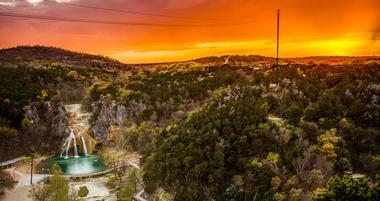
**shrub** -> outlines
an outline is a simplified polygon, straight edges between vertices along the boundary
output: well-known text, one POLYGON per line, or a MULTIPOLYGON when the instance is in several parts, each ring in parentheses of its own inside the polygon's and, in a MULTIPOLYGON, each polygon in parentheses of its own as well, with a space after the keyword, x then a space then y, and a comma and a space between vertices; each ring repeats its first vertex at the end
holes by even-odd
POLYGON ((81 186, 78 192, 78 196, 84 198, 82 197, 86 197, 88 195, 89 191, 87 187, 85 186, 81 186))

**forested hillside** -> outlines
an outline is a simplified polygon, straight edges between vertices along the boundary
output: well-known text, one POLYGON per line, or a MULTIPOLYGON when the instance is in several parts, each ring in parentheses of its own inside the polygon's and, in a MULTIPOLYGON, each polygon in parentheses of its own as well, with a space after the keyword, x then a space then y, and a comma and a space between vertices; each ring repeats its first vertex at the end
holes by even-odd
POLYGON ((113 71, 116 69, 124 69, 128 68, 128 66, 116 60, 102 56, 98 56, 84 53, 74 52, 54 47, 34 46, 19 46, 14 48, 0 49, 0 62, 1 66, 16 67, 22 65, 36 68, 37 67, 42 67, 49 64, 52 65, 58 65, 71 66, 77 68, 83 68, 87 69, 91 68, 99 70, 106 70, 113 71))
POLYGON ((163 188, 174 195, 175 200, 251 200, 255 198, 259 200, 333 200, 379 200, 379 186, 374 180, 380 168, 379 157, 380 129, 380 109, 379 100, 380 90, 378 65, 341 65, 337 66, 321 65, 294 65, 282 66, 280 71, 281 81, 279 88, 269 85, 273 79, 271 70, 254 71, 242 68, 243 75, 249 79, 240 79, 234 84, 215 94, 213 99, 196 112, 160 132, 152 152, 145 155, 144 164, 145 171, 144 180, 147 186, 147 190, 152 192, 159 187, 163 188), (362 180, 358 183, 348 177, 341 180, 340 176, 352 171, 356 173, 363 173, 372 179, 372 188, 368 186, 367 180, 362 180), (339 176, 330 181, 327 189, 320 189, 335 175, 339 176), (317 191, 314 197, 312 191, 317 191), (349 196, 344 199, 339 196, 349 196))
POLYGON ((280 87, 275 86, 275 71, 256 62, 246 65, 224 64, 190 62, 160 66, 156 69, 152 67, 123 77, 127 80, 97 84, 91 87, 91 99, 96 100, 101 94, 128 107, 134 105, 141 109, 125 121, 126 128, 119 130, 117 141, 123 141, 133 149, 144 152, 144 179, 147 191, 151 193, 163 189, 173 195, 175 200, 250 200, 255 198, 259 200, 311 200, 315 191, 314 200, 322 200, 339 195, 341 190, 352 196, 344 200, 377 200, 378 192, 375 179, 380 167, 379 155, 380 134, 379 130, 380 114, 379 98, 380 94, 380 82, 379 65, 377 61, 355 60, 349 64, 340 64, 335 62, 334 58, 324 58, 325 61, 333 60, 335 65, 310 63, 306 64, 289 63, 280 66, 280 87), (358 187, 369 181, 360 179, 358 183, 350 177, 341 177, 352 173, 360 173, 367 177, 372 185, 367 185, 363 192, 352 192, 350 185, 358 187), (334 182, 343 182, 347 189, 334 189, 334 182), (322 189, 331 178, 335 179, 330 181, 327 190, 322 189))
MULTIPOLYGON (((39 104, 42 109, 47 100, 54 103, 80 101, 93 113, 91 133, 100 144, 120 150, 136 151, 142 155, 144 190, 157 199, 162 192, 175 200, 330 200, 380 200, 380 180, 376 177, 380 170, 380 65, 378 57, 348 58, 345 63, 336 57, 316 58, 281 59, 277 86, 273 58, 254 56, 232 56, 205 58, 186 62, 118 67, 127 65, 109 61, 110 68, 94 67, 86 62, 85 56, 74 56, 69 63, 69 57, 55 57, 46 59, 35 56, 26 64, 15 59, 4 61, 5 56, 0 53, 1 63, 0 72, 1 126, 0 133, 2 148, 11 146, 10 140, 21 141, 27 135, 44 137, 27 129, 28 122, 23 121, 22 107, 31 104, 39 104), (18 105, 17 119, 10 111, 10 105, 18 105)), ((23 50, 20 55, 31 55, 23 50)))
POLYGON ((55 48, 36 46, 31 47, 25 46, 0 50, 0 148, 1 152, 0 157, 2 160, 21 155, 30 152, 31 148, 36 151, 43 150, 47 152, 56 151, 56 146, 59 146, 62 136, 56 133, 56 129, 52 128, 52 124, 59 124, 60 121, 64 121, 64 117, 53 118, 58 115, 63 102, 68 103, 81 101, 85 96, 86 89, 94 83, 100 80, 112 80, 120 72, 126 69, 131 69, 126 65, 103 57, 77 53, 55 48), (28 111, 34 115, 39 113, 42 118, 37 125, 33 125, 25 119, 25 115, 28 111))

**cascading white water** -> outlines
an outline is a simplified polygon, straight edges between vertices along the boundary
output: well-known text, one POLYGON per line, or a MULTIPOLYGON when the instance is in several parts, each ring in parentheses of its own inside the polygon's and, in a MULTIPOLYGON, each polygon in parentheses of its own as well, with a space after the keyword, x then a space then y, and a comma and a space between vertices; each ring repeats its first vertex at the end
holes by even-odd
POLYGON ((74 141, 74 157, 77 158, 79 157, 78 154, 76 140, 75 136, 72 130, 71 131, 70 136, 72 136, 72 140, 74 141))
POLYGON ((77 139, 81 141, 82 141, 82 145, 83 153, 84 155, 88 155, 88 151, 85 139, 84 140, 83 131, 85 126, 88 125, 89 114, 87 113, 83 113, 81 110, 81 105, 77 104, 72 104, 74 105, 65 105, 67 112, 72 115, 70 115, 70 128, 71 126, 70 133, 67 129, 67 133, 69 133, 68 137, 63 144, 60 156, 65 158, 66 159, 70 157, 70 148, 73 147, 74 151, 74 158, 78 158, 79 157, 77 145, 77 139))
POLYGON ((87 155, 88 155, 87 145, 86 145, 83 135, 80 133, 81 138, 83 146, 84 154, 87 155))
POLYGON ((60 154, 60 157, 63 157, 63 154, 66 149, 64 148, 66 148, 68 143, 70 142, 68 141, 72 138, 69 137, 69 139, 68 137, 62 147, 62 150, 60 154))

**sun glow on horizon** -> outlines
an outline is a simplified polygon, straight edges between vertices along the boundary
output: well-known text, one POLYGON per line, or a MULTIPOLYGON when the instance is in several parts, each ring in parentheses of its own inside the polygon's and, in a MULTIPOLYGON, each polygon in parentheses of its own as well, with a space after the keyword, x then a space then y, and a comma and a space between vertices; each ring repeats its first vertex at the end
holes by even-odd
POLYGON ((255 1, 241 0, 230 1, 218 0, 174 1, 170 0, 148 1, 94 1, 76 0, 75 4, 105 8, 161 14, 171 16, 186 16, 193 20, 187 19, 134 14, 97 9, 59 5, 72 0, 54 0, 61 3, 49 3, 43 0, 0 0, 0 12, 11 12, 29 15, 36 15, 65 18, 99 20, 125 22, 145 22, 155 24, 210 24, 214 23, 223 24, 224 20, 240 22, 250 19, 266 19, 247 24, 240 24, 235 26, 199 27, 122 26, 105 24, 31 19, 0 17, 0 25, 8 28, 0 30, 0 48, 14 47, 20 45, 34 45, 53 46, 76 51, 108 56, 129 63, 147 63, 190 60, 201 57, 227 55, 260 55, 272 57, 276 55, 276 9, 281 8, 280 45, 280 57, 327 56, 337 55, 350 56, 380 55, 380 0, 353 0, 348 2, 343 0, 332 0, 326 3, 316 0, 305 1, 301 0, 295 0, 291 3, 278 0, 259 0, 255 1), (212 22, 193 19, 218 19, 212 22))
MULTIPOLYGON (((99 53, 127 63, 152 63, 159 62, 182 61, 203 57, 210 56, 235 55, 258 55, 274 57, 276 48, 275 41, 267 40, 258 40, 256 41, 237 41, 215 42, 209 42, 197 43, 193 45, 182 49, 150 50, 122 50, 99 52, 94 51, 93 53, 99 53)), ((285 41, 280 44, 280 57, 296 57, 319 56, 369 56, 380 55, 380 41, 370 41, 360 38, 347 38, 321 39, 311 41, 307 40, 299 41, 285 41), (378 54, 370 54, 374 52, 378 54)))

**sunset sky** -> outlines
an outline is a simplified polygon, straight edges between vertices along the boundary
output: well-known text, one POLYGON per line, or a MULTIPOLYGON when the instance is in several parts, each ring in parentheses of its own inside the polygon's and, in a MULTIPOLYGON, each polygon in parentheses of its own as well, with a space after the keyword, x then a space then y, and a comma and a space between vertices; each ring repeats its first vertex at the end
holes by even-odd
POLYGON ((11 13, 54 17, 105 21, 143 23, 155 26, 112 25, 106 24, 53 21, 0 16, 0 49, 20 45, 39 45, 54 46, 76 51, 106 55, 128 63, 140 63, 184 60, 206 56, 232 54, 255 54, 269 56, 275 56, 276 28, 276 12, 277 8, 281 9, 281 23, 280 56, 285 57, 336 55, 358 56, 365 55, 380 55, 380 0, 374 0, 57 0, 56 4, 51 0, 0 0, 0 13, 11 13), (72 4, 170 16, 164 17, 117 12, 79 7, 72 4))

